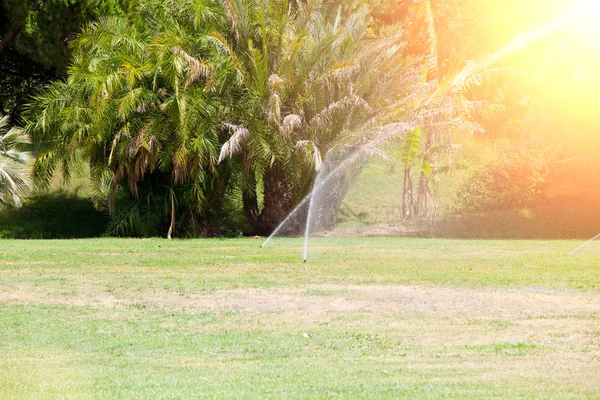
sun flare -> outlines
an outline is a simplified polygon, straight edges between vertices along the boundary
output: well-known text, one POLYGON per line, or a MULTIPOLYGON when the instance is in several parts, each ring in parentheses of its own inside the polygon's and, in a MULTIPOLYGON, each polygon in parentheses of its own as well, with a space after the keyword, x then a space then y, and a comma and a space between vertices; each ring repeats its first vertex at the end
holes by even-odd
POLYGON ((581 0, 577 2, 575 9, 575 13, 578 14, 575 21, 579 31, 584 36, 586 36, 585 40, 595 42, 600 45, 600 24, 598 24, 598 20, 600 17, 600 0, 581 0))
POLYGON ((509 0, 489 6, 488 11, 491 23, 489 33, 483 45, 490 49, 486 57, 479 59, 473 70, 479 70, 495 66, 506 66, 529 71, 534 78, 513 84, 524 88, 533 83, 537 89, 535 96, 537 102, 546 104, 565 120, 571 119, 580 123, 597 121, 600 107, 600 100, 597 95, 600 91, 600 0, 533 0, 529 2, 521 2, 517 0, 509 0), (508 11, 521 10, 522 12, 513 14, 517 18, 496 19, 496 15, 505 15, 508 11))
POLYGON ((600 2, 597 0, 580 0, 579 3, 580 7, 587 12, 589 12, 595 14, 599 14, 600 12, 600 2))

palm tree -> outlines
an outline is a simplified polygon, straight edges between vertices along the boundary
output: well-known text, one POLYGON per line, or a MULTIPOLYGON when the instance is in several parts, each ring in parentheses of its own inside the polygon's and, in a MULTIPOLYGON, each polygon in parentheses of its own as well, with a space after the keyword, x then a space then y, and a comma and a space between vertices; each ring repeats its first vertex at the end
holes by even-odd
POLYGON ((99 207, 107 207, 111 214, 118 217, 113 224, 115 233, 144 235, 153 234, 158 228, 173 236, 178 214, 188 222, 205 214, 214 197, 222 196, 224 185, 216 182, 218 149, 221 142, 218 120, 222 111, 218 103, 226 84, 219 76, 208 44, 204 39, 214 28, 218 16, 206 1, 160 1, 150 0, 141 3, 137 13, 129 19, 112 17, 88 25, 73 43, 73 61, 66 81, 53 83, 30 107, 27 129, 44 148, 35 162, 35 176, 39 184, 47 183, 58 167, 68 176, 72 164, 81 158, 89 161, 94 192, 93 199, 99 207), (129 206, 117 210, 116 197, 129 206))
POLYGON ((16 128, 8 129, 8 116, 0 117, 0 207, 9 204, 13 204, 17 206, 21 206, 21 196, 30 189, 31 159, 30 153, 23 150, 24 146, 30 144, 30 138, 23 130, 16 128))
MULTIPOLYGON (((96 205, 107 207, 113 217, 114 233, 146 235, 158 230, 171 237, 176 228, 197 226, 214 214, 218 214, 227 193, 241 191, 244 212, 255 233, 268 234, 309 191, 327 154, 343 155, 366 144, 385 131, 388 138, 406 132, 406 125, 393 123, 410 120, 413 126, 440 101, 426 101, 431 84, 423 81, 417 62, 406 57, 400 32, 381 39, 369 35, 370 18, 366 8, 347 15, 341 6, 334 13, 326 0, 223 0, 218 4, 207 0, 142 0, 138 5, 137 12, 127 19, 111 17, 89 25, 73 42, 73 61, 66 81, 54 83, 32 103, 26 128, 42 148, 35 164, 35 179, 45 184, 58 169, 68 176, 72 164, 82 158, 90 163, 96 205)), ((334 212, 341 202, 345 182, 339 181, 328 202, 334 212)))
POLYGON ((332 14, 324 0, 291 1, 285 0, 259 1, 223 0, 228 22, 225 31, 212 33, 211 37, 229 61, 237 79, 237 91, 232 100, 239 104, 230 106, 232 110, 228 124, 232 136, 221 149, 220 161, 232 157, 240 165, 245 177, 243 192, 244 210, 256 233, 269 234, 308 191, 325 155, 334 147, 357 146, 365 142, 383 125, 406 115, 404 104, 420 79, 403 57, 401 35, 397 34, 381 40, 367 37, 370 18, 365 8, 346 16, 341 7, 332 14), (262 210, 258 200, 261 193, 263 197, 262 210))

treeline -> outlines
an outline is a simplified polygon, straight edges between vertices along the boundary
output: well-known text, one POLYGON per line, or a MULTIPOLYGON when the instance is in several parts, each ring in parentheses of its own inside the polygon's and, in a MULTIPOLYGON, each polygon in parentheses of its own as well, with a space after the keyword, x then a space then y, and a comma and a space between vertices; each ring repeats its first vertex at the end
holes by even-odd
MULTIPOLYGON (((399 145, 405 180, 399 199, 405 219, 437 215, 436 186, 442 175, 465 166, 455 158, 459 143, 486 135, 523 144, 522 128, 516 122, 531 114, 529 85, 510 86, 528 74, 505 65, 470 67, 468 61, 484 54, 483 44, 473 32, 486 30, 476 1, 365 1, 345 2, 321 0, 177 0, 20 1, 4 0, 1 24, 4 34, 0 47, 3 75, 0 112, 4 115, 0 145, 0 203, 17 205, 30 187, 46 188, 57 174, 67 177, 82 163, 89 166, 94 207, 109 214, 108 234, 130 236, 213 236, 228 230, 267 235, 311 192, 317 174, 333 170, 344 159, 356 155, 357 165, 335 179, 319 220, 332 224, 352 176, 372 157, 386 157, 386 146, 399 145)), ((494 184, 479 176, 473 178, 458 192, 459 209, 494 208, 494 184), (477 179, 483 179, 487 197, 483 200, 477 179)), ((542 165, 520 180, 532 202, 545 169, 542 165)))

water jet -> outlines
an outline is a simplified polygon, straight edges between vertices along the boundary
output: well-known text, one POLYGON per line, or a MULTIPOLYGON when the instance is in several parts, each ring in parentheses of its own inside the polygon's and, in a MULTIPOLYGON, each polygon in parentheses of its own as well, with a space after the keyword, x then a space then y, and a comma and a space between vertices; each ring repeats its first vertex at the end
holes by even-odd
MULTIPOLYGON (((592 2, 588 1, 573 9, 534 29, 517 36, 502 49, 478 61, 470 63, 457 74, 445 91, 439 84, 431 92, 426 83, 423 87, 427 94, 402 121, 373 129, 379 130, 374 139, 365 144, 359 146, 338 163, 327 161, 331 151, 326 154, 323 170, 317 174, 312 189, 285 218, 260 247, 264 248, 306 205, 308 208, 304 232, 303 262, 307 262, 309 236, 316 223, 315 208, 320 195, 330 182, 353 165, 367 150, 392 138, 396 138, 422 124, 424 117, 423 112, 437 101, 452 93, 468 79, 491 65, 501 60, 530 43, 541 38, 585 12, 591 7, 592 2)), ((360 133, 361 129, 357 129, 355 133, 360 133)))

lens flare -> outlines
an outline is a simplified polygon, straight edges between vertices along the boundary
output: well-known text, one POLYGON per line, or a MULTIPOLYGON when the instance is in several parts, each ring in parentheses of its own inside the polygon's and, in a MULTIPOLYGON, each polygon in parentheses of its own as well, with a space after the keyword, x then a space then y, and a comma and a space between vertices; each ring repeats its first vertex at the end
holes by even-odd
POLYGON ((600 2, 597 0, 583 0, 579 2, 579 8, 586 12, 596 14, 596 15, 600 14, 600 2))

